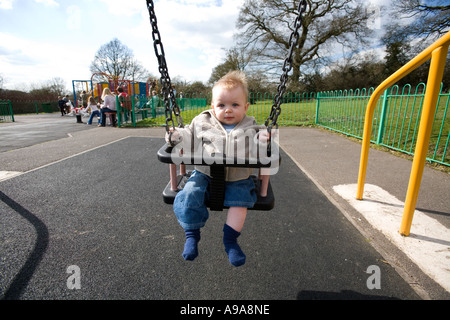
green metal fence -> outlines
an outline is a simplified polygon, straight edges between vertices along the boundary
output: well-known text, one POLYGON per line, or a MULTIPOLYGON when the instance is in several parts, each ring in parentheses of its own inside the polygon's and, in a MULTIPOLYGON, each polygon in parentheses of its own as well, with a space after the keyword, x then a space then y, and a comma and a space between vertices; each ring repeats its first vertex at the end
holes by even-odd
POLYGON ((38 114, 43 112, 46 113, 50 113, 59 111, 58 102, 56 101, 31 100, 6 100, 10 102, 12 107, 13 113, 17 115, 34 113, 38 114))
MULTIPOLYGON (((395 86, 386 90, 375 109, 371 142, 408 154, 414 154, 425 90, 425 84, 420 84, 414 88, 407 84, 402 88, 395 86)), ((362 138, 366 106, 370 97, 373 92, 373 88, 368 90, 344 91, 320 93, 316 121, 318 125, 358 138, 362 138)), ((428 161, 450 166, 450 154, 449 150, 450 132, 450 117, 448 113, 450 94, 441 92, 438 100, 427 158, 428 161)))
MULTIPOLYGON (((314 93, 288 93, 283 98, 282 111, 278 119, 278 126, 309 125, 318 125, 357 138, 362 138, 366 107, 374 88, 353 90, 333 91, 314 93)), ((414 88, 409 85, 402 87, 394 86, 386 91, 377 105, 373 121, 372 142, 389 148, 409 154, 414 153, 425 89, 425 84, 420 84, 414 88)), ((435 116, 428 156, 428 161, 450 166, 450 116, 448 111, 450 98, 449 93, 440 92, 439 98, 435 116)), ((129 114, 128 118, 122 117, 121 126, 157 126, 166 124, 163 104, 160 98, 155 97, 150 100, 133 100, 133 108, 129 111, 120 110, 122 114, 129 114)), ((182 112, 183 121, 187 125, 199 112, 210 107, 211 96, 190 95, 176 100, 182 112)), ((274 97, 274 93, 251 93, 249 97, 251 105, 247 114, 254 117, 258 123, 263 124, 269 115, 274 97)))
POLYGON ((338 91, 320 92, 318 95, 315 123, 319 125, 354 137, 361 138, 363 133, 365 110, 368 101, 374 89, 370 88, 369 90, 364 89, 338 91))
MULTIPOLYGON (((414 154, 425 90, 425 84, 417 87, 413 93, 411 86, 404 86, 400 94, 398 87, 393 87, 390 91, 386 104, 384 117, 380 115, 380 122, 377 139, 376 143, 383 145, 390 148, 410 154, 414 154)), ((450 135, 450 116, 447 116, 450 94, 441 92, 438 99, 437 108, 435 113, 428 154, 427 159, 431 161, 450 166, 450 155, 448 150, 450 135)))
POLYGON ((0 122, 14 122, 14 117, 11 102, 10 100, 0 100, 0 122))

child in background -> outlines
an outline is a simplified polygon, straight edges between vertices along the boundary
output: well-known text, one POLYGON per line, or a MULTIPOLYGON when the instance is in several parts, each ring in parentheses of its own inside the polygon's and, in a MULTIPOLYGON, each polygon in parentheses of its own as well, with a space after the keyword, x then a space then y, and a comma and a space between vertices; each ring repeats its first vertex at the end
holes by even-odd
MULTIPOLYGON (((266 127, 257 125, 255 119, 246 115, 249 106, 247 81, 244 73, 237 71, 232 71, 219 80, 213 87, 212 108, 195 117, 190 125, 183 128, 178 128, 171 134, 170 141, 189 141, 197 145, 194 140, 201 144, 203 150, 209 154, 218 153, 225 153, 224 150, 235 150, 237 140, 248 138, 250 134, 260 133, 258 139, 263 142, 267 142, 268 137, 267 130, 259 131, 266 127)), ((229 207, 226 222, 223 229, 223 241, 230 263, 234 266, 242 266, 247 258, 237 242, 243 228, 248 208, 252 208, 257 200, 254 182, 250 176, 254 169, 250 168, 225 167, 225 187, 224 206, 229 207)), ((200 239, 200 230, 205 224, 209 216, 205 202, 209 197, 208 186, 211 180, 208 166, 196 166, 190 177, 181 191, 179 191, 174 201, 173 207, 179 223, 184 228, 186 240, 182 256, 186 260, 194 260, 198 255, 198 243, 200 239)), ((247 139, 245 145, 254 142, 247 139)), ((169 141, 168 133, 165 141, 169 141)))
POLYGON ((88 112, 89 108, 91 111, 91 113, 88 121, 87 124, 90 125, 92 124, 92 120, 94 116, 97 116, 98 118, 98 124, 100 124, 100 119, 101 115, 97 104, 92 96, 90 96, 88 102, 89 100, 89 103, 85 109, 85 112, 88 112))
POLYGON ((124 111, 124 116, 125 122, 127 122, 129 117, 129 112, 130 112, 132 108, 132 104, 130 99, 128 95, 124 90, 123 88, 119 86, 117 89, 117 92, 119 100, 120 105, 122 108, 123 113, 124 111))

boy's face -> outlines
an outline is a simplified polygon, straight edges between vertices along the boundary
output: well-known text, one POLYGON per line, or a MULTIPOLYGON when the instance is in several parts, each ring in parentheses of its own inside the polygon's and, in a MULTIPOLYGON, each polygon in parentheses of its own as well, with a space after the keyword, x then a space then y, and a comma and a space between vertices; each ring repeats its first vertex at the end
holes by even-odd
POLYGON ((220 86, 213 89, 213 95, 212 108, 214 113, 216 117, 220 122, 224 124, 231 125, 239 123, 244 117, 248 109, 249 104, 246 100, 243 88, 239 86, 231 89, 226 89, 220 86))

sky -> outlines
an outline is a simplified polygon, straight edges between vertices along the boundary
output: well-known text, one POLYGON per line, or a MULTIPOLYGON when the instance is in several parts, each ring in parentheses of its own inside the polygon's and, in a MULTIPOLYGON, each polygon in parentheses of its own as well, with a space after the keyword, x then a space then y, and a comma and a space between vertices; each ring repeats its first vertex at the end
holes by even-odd
MULTIPOLYGON (((152 75, 160 77, 154 52, 148 11, 144 0, 0 0, 0 74, 3 79, 3 87, 7 89, 28 90, 30 85, 43 83, 55 77, 63 78, 68 89, 72 89, 72 80, 88 80, 92 77, 89 67, 100 47, 116 38, 133 51, 134 56, 152 75)), ((154 0, 154 7, 167 61, 170 77, 190 82, 197 81, 207 82, 214 67, 223 62, 226 50, 232 46, 236 20, 244 0, 154 0)))
MULTIPOLYGON (((100 47, 116 38, 133 51, 134 56, 152 75, 160 77, 154 52, 148 11, 144 0, 0 0, 0 74, 3 79, 3 87, 7 89, 29 90, 32 83, 36 87, 55 77, 63 78, 68 89, 72 90, 72 80, 88 80, 92 77, 89 67, 100 47)), ((204 82, 208 81, 213 68, 224 61, 226 50, 232 47, 237 17, 244 0, 154 0, 155 11, 166 57, 170 77, 189 82, 200 81, 204 82)), ((379 28, 383 17, 383 12, 375 12, 371 23, 374 28, 379 28)), ((369 0, 377 6, 392 0, 369 0)))

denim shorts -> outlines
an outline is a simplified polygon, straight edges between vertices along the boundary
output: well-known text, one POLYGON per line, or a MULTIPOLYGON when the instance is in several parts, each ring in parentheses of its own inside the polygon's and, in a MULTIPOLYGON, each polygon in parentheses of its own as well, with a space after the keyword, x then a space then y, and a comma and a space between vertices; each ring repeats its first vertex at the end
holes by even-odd
MULTIPOLYGON (((182 190, 176 195, 173 206, 174 211, 179 223, 185 230, 202 228, 205 224, 209 216, 209 212, 205 203, 209 198, 208 186, 211 180, 210 177, 198 171, 194 170, 182 190)), ((225 187, 224 206, 231 207, 241 207, 252 208, 257 200, 256 189, 252 178, 250 176, 248 179, 230 182, 225 182, 225 187)))

